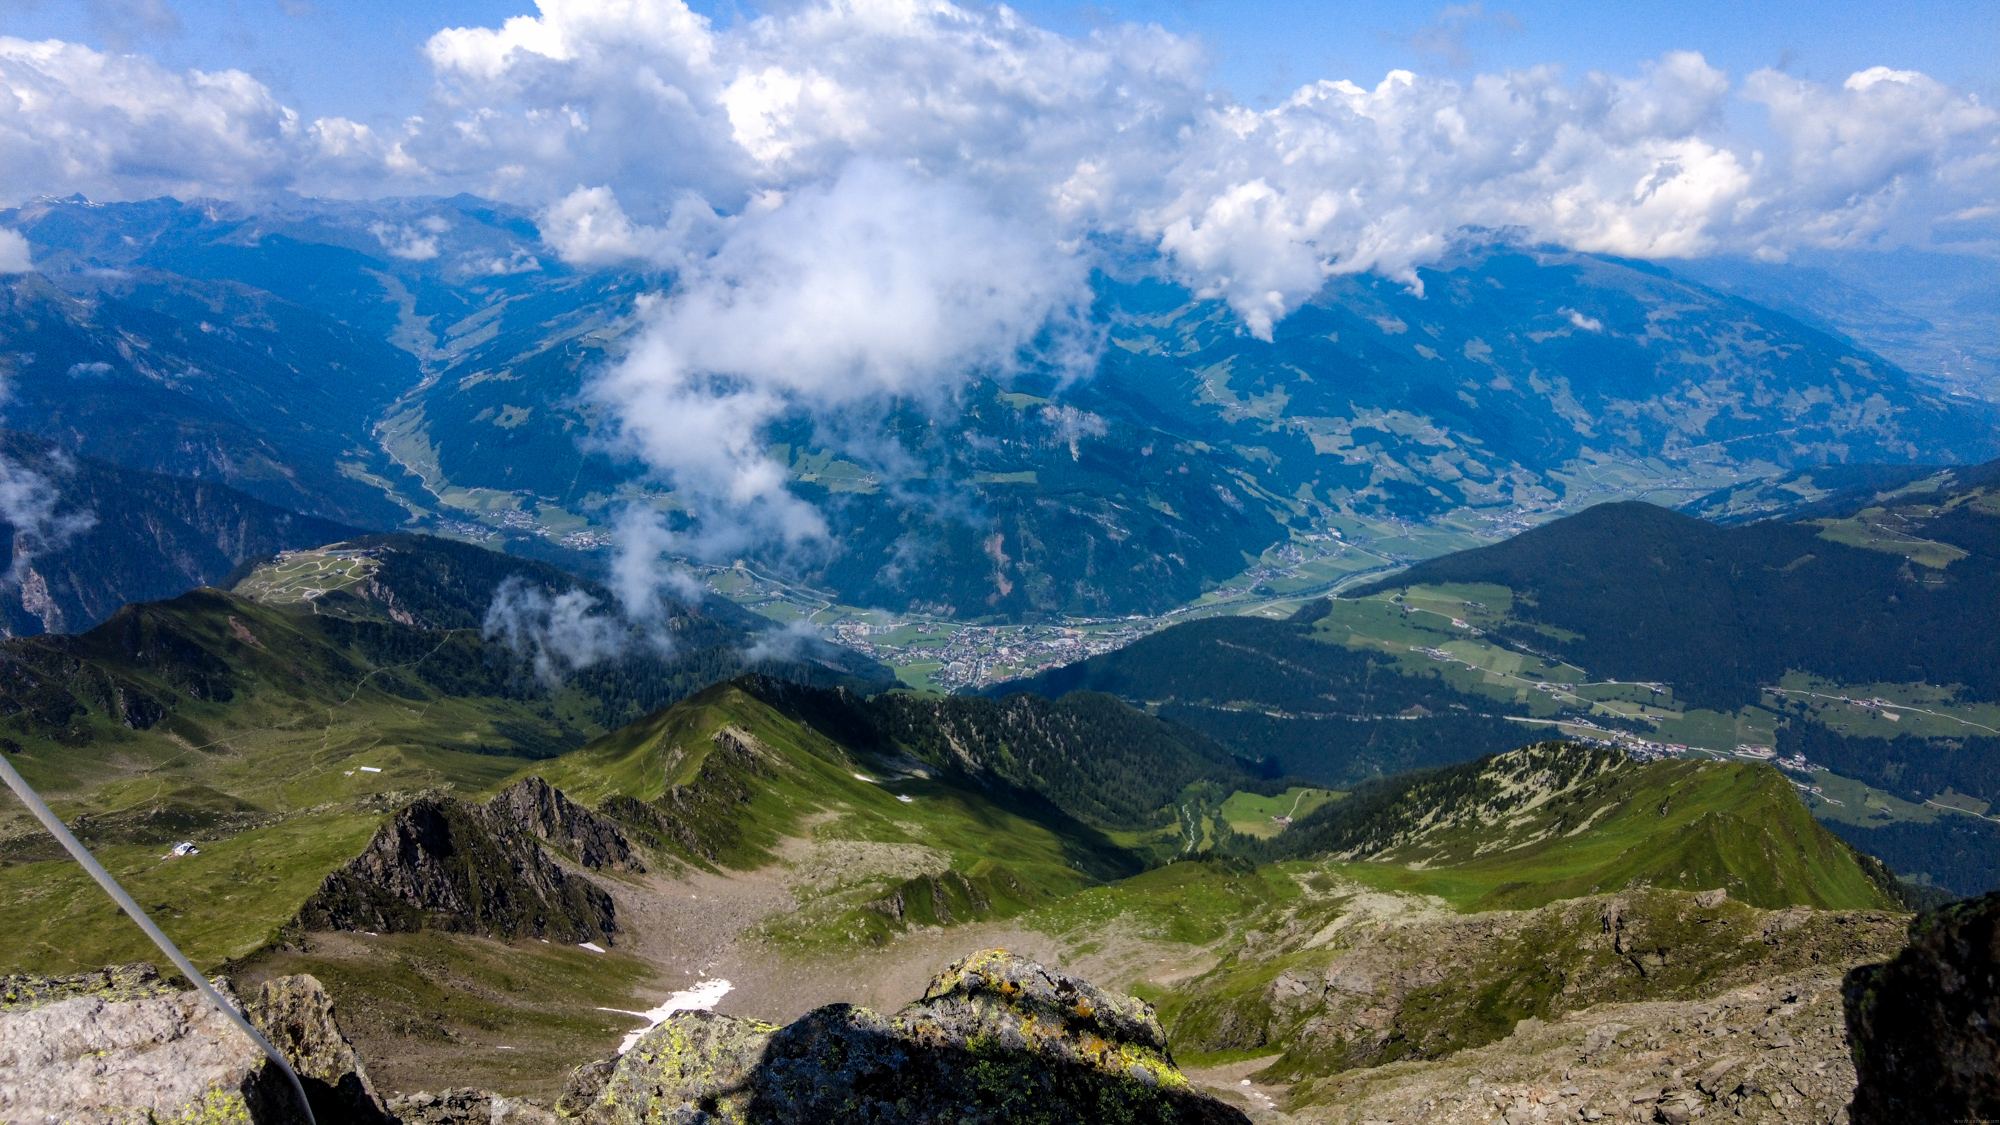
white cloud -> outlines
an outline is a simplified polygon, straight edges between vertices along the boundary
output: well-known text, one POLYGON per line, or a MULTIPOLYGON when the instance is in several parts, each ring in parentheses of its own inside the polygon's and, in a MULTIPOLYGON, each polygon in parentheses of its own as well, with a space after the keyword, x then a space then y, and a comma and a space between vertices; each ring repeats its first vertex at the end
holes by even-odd
POLYGON ((12 274, 33 271, 31 249, 27 239, 16 230, 0 228, 0 274, 12 274))
POLYGON ((392 257, 413 261, 427 261, 436 259, 440 253, 438 236, 449 230, 450 223, 439 216, 428 216, 413 224, 371 223, 367 229, 392 257))
MULTIPOLYGON (((25 569, 37 558, 57 549, 97 524, 95 513, 85 510, 58 511, 62 499, 53 482, 44 475, 0 453, 0 521, 12 527, 12 554, 5 572, 0 574, 0 587, 12 587, 21 583, 25 569)), ((59 453, 52 461, 58 474, 68 471, 71 463, 59 453)), ((0 379, 0 406, 12 398, 12 387, 0 379)))
MULTIPOLYGON (((721 29, 676 0, 546 0, 535 15, 436 33, 425 49, 439 82, 427 113, 385 133, 338 117, 306 122, 243 72, 172 72, 141 56, 98 52, 74 44, 0 39, 0 146, 15 199, 42 192, 122 199, 165 192, 243 197, 282 191, 344 195, 469 190, 541 208, 551 248, 573 265, 601 266, 709 253, 721 227, 765 196, 828 183, 855 159, 877 160, 960 185, 1036 238, 1070 244, 1094 234, 1150 241, 1182 280, 1229 300, 1251 331, 1266 334, 1331 272, 1374 270, 1407 278, 1463 225, 1518 226, 1533 238, 1647 258, 1927 238, 1930 226, 1995 205, 2000 122, 1990 108, 1919 73, 1873 66, 1831 86, 1761 70, 1736 86, 1694 52, 1670 52, 1635 75, 1566 77, 1546 67, 1449 81, 1396 72, 1368 87, 1344 80, 1313 81, 1267 112, 1240 107, 1208 89, 1200 46, 1157 29, 1125 26, 1073 37, 1042 30, 1009 9, 960 7, 942 0, 810 0, 721 29), (1776 147, 1760 152, 1728 126, 1734 113, 1768 112, 1776 147)), ((399 235, 397 251, 422 256, 428 235, 399 235)))
POLYGON ((617 656, 627 649, 631 629, 613 613, 605 613, 597 599, 577 588, 552 597, 546 589, 516 576, 505 579, 497 588, 483 620, 482 633, 488 640, 497 640, 518 656, 529 661, 538 679, 547 686, 558 686, 568 673, 617 656))
POLYGON ((823 417, 878 409, 892 397, 932 404, 970 378, 1009 374, 1052 324, 1054 344, 1041 344, 1039 353, 1060 363, 1088 291, 1086 264, 1013 221, 990 213, 970 190, 865 160, 852 165, 829 185, 803 187, 776 206, 735 217, 714 254, 687 262, 673 291, 641 309, 644 326, 628 355, 587 391, 610 408, 622 441, 676 487, 701 522, 706 554, 728 553, 769 537, 795 546, 825 537, 820 513, 786 489, 787 469, 767 454, 765 429, 788 411, 802 410, 823 417))
POLYGON ((14 202, 38 194, 84 193, 94 198, 125 199, 162 195, 246 197, 313 183, 338 166, 359 164, 365 184, 377 190, 396 190, 377 148, 360 145, 361 128, 335 118, 307 125, 254 78, 240 71, 175 73, 142 56, 100 52, 72 43, 0 37, 0 151, 8 169, 6 188, 14 202), (348 152, 322 152, 321 138, 345 133, 348 152))
POLYGON ((1852 74, 1838 90, 1765 69, 1746 78, 1744 96, 1767 107, 1772 131, 1786 142, 1762 188, 1761 226, 1749 234, 1757 244, 1777 247, 1855 245, 1886 233, 1892 241, 1922 241, 1929 223, 2000 201, 2000 112, 1919 73, 1875 67, 1852 74))

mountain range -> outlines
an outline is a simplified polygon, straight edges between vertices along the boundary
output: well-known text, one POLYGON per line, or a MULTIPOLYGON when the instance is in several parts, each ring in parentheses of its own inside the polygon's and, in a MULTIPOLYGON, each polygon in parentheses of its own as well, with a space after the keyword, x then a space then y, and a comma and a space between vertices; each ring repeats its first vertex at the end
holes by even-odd
MULTIPOLYGON (((1504 234, 1471 232, 1415 286, 1373 278, 1338 278, 1265 341, 1247 334, 1222 304, 1160 282, 1101 276, 1092 317, 1105 343, 1092 377, 1072 382, 1047 369, 970 383, 942 416, 907 403, 886 420, 896 455, 871 455, 791 417, 769 435, 792 491, 824 510, 838 546, 816 557, 763 559, 846 604, 1000 620, 1164 612, 1237 575, 1267 550, 1378 550, 1394 561, 1467 545, 1601 498, 1653 494, 1687 499, 1725 483, 1831 462, 1987 459, 1996 452, 1991 407, 1939 391, 1846 339, 1645 264, 1508 243, 1504 234)), ((687 505, 614 442, 592 380, 628 352, 639 297, 671 288, 672 277, 629 271, 578 272, 547 256, 528 214, 470 197, 365 204, 299 203, 258 209, 160 200, 122 205, 46 199, 0 215, 34 245, 38 272, 8 281, 9 424, 70 451, 134 468, 217 481, 288 509, 375 531, 410 526, 527 549, 576 569, 600 569, 617 511, 635 501, 676 512, 687 505), (382 232, 430 230, 418 252, 382 232)))

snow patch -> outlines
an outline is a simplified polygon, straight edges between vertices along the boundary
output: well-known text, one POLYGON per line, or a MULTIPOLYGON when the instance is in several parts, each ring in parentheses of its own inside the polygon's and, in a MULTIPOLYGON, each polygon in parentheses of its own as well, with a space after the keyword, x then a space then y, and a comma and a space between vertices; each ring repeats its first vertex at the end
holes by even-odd
POLYGON ((717 978, 702 981, 689 989, 673 993, 659 1006, 643 1012, 637 1012, 605 1007, 597 1009, 631 1015, 647 1021, 646 1026, 631 1031, 624 1037, 618 1049, 620 1055, 631 1051, 643 1035, 675 1013, 683 1011, 711 1011, 721 998, 734 988, 729 980, 717 978))

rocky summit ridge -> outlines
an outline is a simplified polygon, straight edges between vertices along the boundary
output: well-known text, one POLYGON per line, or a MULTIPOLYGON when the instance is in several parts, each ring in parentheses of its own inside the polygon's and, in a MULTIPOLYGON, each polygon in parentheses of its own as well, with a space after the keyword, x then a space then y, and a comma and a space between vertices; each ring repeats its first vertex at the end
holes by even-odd
POLYGON ((1174 1064, 1152 1006, 997 948, 961 959, 932 980, 922 998, 890 1016, 843 1004, 823 1006, 785 1027, 706 1012, 677 1013, 649 1032, 624 1056, 578 1068, 558 1105, 558 1113, 590 1125, 672 1122, 676 1125, 797 1125, 838 1120, 896 1125, 936 1122, 988 1123, 1151 1122, 1191 1125, 1231 1125, 1248 1120, 1239 1111, 1196 1089, 1174 1064))
MULTIPOLYGON (((320 1125, 467 1125, 517 1120, 524 1125, 811 1125, 834 1122, 1056 1125, 1082 1121, 1140 1125, 1248 1125, 1244 1114, 1196 1088, 1175 1064, 1152 1006, 996 948, 960 960, 933 979, 921 998, 889 1016, 841 1003, 816 1009, 787 1026, 700 1011, 672 1014, 622 1055, 577 1067, 555 1108, 469 1089, 379 1099, 318 980, 303 975, 267 982, 244 1011, 298 1069, 320 1125)), ((0 1013, 0 1121, 167 1125, 263 1125, 302 1121, 283 1080, 260 1051, 193 993, 172 988, 148 964, 65 978, 7 977, 0 1013)))

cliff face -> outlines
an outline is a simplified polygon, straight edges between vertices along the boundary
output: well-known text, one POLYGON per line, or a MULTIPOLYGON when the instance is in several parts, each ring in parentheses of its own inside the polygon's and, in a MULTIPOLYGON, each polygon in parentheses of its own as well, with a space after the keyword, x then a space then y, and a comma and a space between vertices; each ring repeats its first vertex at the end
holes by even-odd
POLYGON ((647 869, 614 823, 575 803, 540 777, 527 777, 486 804, 491 819, 506 821, 569 856, 586 868, 641 872, 647 869))
POLYGON ((632 869, 637 863, 622 835, 610 823, 576 805, 538 779, 523 782, 482 806, 451 799, 424 799, 411 804, 381 828, 363 853, 331 875, 301 909, 298 922, 308 930, 410 932, 426 928, 513 938, 534 937, 567 942, 610 941, 617 928, 612 897, 585 878, 564 871, 541 845, 543 839, 574 853, 587 866, 632 869))
POLYGON ((997 949, 961 961, 933 980, 921 999, 891 1016, 845 1005, 823 1006, 785 1027, 704 1012, 679 1013, 651 1031, 627 1055, 578 1068, 557 1109, 587 1125, 631 1125, 656 1121, 793 1125, 852 1120, 894 1125, 952 1121, 986 1121, 1033 1125, 1086 1121, 1218 1125, 1247 1122, 1240 1112, 1194 1090, 1172 1061, 1151 1006, 997 949))
POLYGON ((1848 1027, 1858 1082, 1849 1117, 1853 1125, 1889 1125, 1893 1123, 1984 1121, 2000 1118, 2000 894, 1989 894, 1913 920, 1908 947, 1891 962, 1856 969, 1847 976, 1845 994, 1848 1027))
MULTIPOLYGON (((305 1121, 288 1082, 259 1048, 193 991, 182 991, 162 980, 152 965, 134 964, 71 977, 9 976, 0 990, 0 1121, 119 1125, 188 1125, 218 1123, 292 1125, 305 1121)), ((381 1125, 386 1121, 359 1059, 335 1022, 332 1004, 317 979, 299 975, 268 982, 243 1011, 294 1065, 321 1125, 381 1125)))

